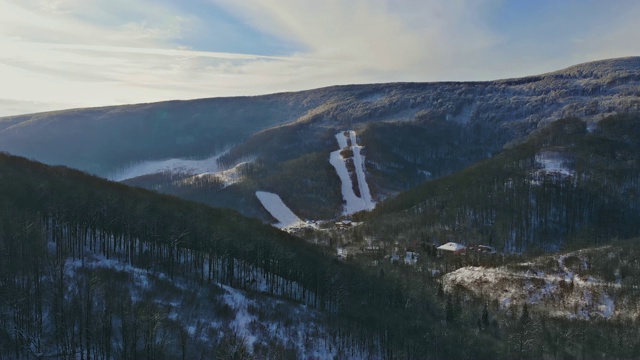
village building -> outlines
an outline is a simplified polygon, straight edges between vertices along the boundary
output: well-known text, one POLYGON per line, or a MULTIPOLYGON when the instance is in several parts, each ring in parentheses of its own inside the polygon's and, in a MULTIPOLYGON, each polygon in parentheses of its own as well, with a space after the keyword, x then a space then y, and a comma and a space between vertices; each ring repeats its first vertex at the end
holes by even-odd
POLYGON ((449 242, 445 244, 438 247, 437 248, 440 254, 461 254, 465 252, 466 248, 464 245, 453 242, 449 242))

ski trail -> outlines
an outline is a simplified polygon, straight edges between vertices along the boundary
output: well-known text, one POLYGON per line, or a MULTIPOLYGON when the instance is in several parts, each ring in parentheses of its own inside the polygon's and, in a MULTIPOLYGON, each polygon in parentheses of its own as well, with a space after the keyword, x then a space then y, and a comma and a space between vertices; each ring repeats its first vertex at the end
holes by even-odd
POLYGON ((260 201, 263 206, 273 217, 280 222, 274 226, 282 229, 294 226, 299 226, 305 223, 300 218, 291 211, 277 194, 261 191, 257 191, 256 196, 260 201))
POLYGON ((335 135, 339 148, 337 151, 331 152, 329 160, 331 165, 335 168, 338 175, 341 181, 341 190, 345 203, 343 211, 343 215, 348 215, 365 210, 371 210, 375 207, 375 203, 372 199, 369 187, 366 179, 364 163, 364 158, 360 152, 362 147, 357 144, 355 131, 348 131, 353 157, 354 165, 360 193, 360 197, 355 194, 352 181, 344 159, 341 154, 342 149, 348 148, 347 137, 344 132, 340 132, 335 135))
POLYGON ((368 184, 364 172, 365 168, 364 163, 364 157, 359 153, 362 147, 357 144, 356 135, 354 130, 349 132, 350 135, 353 153, 354 155, 353 159, 357 176, 360 193, 366 210, 371 210, 375 207, 375 203, 373 202, 368 184))

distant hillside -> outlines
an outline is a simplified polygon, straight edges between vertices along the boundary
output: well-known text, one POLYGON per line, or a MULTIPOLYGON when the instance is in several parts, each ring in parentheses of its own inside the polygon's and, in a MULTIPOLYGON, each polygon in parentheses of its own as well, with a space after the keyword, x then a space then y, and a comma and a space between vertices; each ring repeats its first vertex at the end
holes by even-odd
POLYGON ((422 183, 454 172, 501 151, 504 145, 516 143, 538 128, 562 118, 577 116, 591 124, 609 115, 640 112, 640 57, 598 61, 574 66, 556 72, 523 78, 481 82, 402 83, 339 86, 301 92, 254 97, 223 98, 64 111, 20 116, 0 119, 0 150, 36 159, 51 164, 64 164, 107 177, 113 177, 131 167, 148 161, 175 158, 205 159, 213 155, 222 171, 249 160, 243 175, 233 186, 203 189, 182 183, 176 190, 176 168, 165 175, 130 181, 150 188, 196 199, 211 205, 234 208, 248 215, 264 217, 253 196, 257 189, 278 193, 294 212, 306 218, 330 218, 339 215, 342 204, 336 185, 339 181, 330 166, 320 166, 336 145, 333 136, 336 132, 351 129, 356 131, 365 156, 374 198, 381 200, 422 183))
POLYGON ((158 103, 69 110, 9 117, 0 119, 0 150, 32 158, 54 165, 65 165, 105 177, 126 167, 143 161, 180 157, 203 158, 222 151, 243 141, 254 132, 296 119, 312 108, 325 101, 328 95, 317 92, 312 95, 301 92, 294 94, 269 95, 258 97, 241 97, 162 102, 158 103))

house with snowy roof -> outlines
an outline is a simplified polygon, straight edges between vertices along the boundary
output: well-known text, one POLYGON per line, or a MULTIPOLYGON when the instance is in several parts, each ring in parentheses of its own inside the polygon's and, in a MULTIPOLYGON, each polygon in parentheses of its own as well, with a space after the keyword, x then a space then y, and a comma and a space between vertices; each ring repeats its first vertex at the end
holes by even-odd
POLYGON ((445 244, 438 247, 437 248, 441 254, 460 254, 465 252, 466 248, 465 246, 454 242, 449 242, 445 244))

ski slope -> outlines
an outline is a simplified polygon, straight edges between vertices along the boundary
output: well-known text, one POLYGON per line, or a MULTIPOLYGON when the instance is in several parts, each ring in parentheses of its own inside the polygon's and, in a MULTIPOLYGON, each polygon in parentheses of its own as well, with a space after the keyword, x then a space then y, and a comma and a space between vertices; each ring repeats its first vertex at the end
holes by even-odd
POLYGON ((301 226, 305 225, 305 223, 289 209, 278 195, 270 192, 257 191, 256 196, 260 201, 263 206, 279 223, 273 226, 282 229, 301 226))
POLYGON ((189 174, 193 175, 205 173, 214 173, 220 171, 217 161, 222 154, 218 154, 202 160, 193 160, 174 158, 165 160, 153 161, 146 161, 132 166, 119 173, 109 177, 110 180, 117 181, 121 181, 141 176, 166 172, 175 173, 189 174))
POLYGON ((343 211, 343 215, 348 215, 365 210, 371 210, 375 208, 375 203, 372 198, 368 184, 366 180, 364 156, 360 155, 362 147, 358 145, 355 132, 351 130, 347 131, 351 145, 350 149, 353 151, 353 158, 360 197, 355 194, 352 181, 344 159, 341 154, 342 150, 349 147, 348 140, 344 132, 340 132, 335 135, 339 148, 337 151, 331 152, 329 162, 336 170, 341 182, 341 190, 345 203, 343 211))

